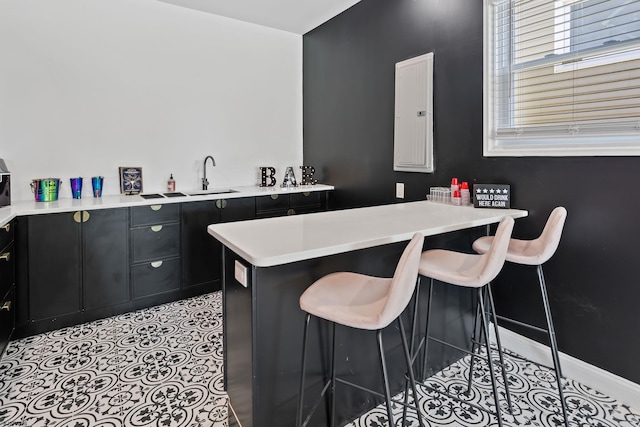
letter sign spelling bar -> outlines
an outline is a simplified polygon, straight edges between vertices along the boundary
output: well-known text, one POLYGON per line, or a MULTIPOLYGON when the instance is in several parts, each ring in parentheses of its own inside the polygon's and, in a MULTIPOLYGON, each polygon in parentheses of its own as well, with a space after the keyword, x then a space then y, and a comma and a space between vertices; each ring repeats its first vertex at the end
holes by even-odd
POLYGON ((261 180, 260 187, 271 187, 275 186, 276 182, 275 173, 276 172, 274 167, 260 167, 261 173, 261 180))
POLYGON ((312 166, 299 166, 302 170, 302 178, 301 185, 314 185, 318 182, 317 181, 314 177, 315 172, 315 168, 312 166))
POLYGON ((510 185, 492 184, 474 184, 473 189, 474 208, 502 208, 506 209, 510 208, 510 185))

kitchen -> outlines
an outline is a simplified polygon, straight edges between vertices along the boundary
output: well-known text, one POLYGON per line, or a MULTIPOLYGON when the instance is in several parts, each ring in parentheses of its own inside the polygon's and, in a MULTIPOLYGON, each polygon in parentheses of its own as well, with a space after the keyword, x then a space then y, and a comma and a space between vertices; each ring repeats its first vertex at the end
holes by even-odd
MULTIPOLYGON (((513 186, 513 205, 529 211, 529 217, 518 221, 516 232, 525 238, 537 235, 553 206, 563 205, 570 211, 561 246, 547 269, 552 305, 561 352, 637 384, 640 380, 633 355, 638 352, 636 302, 640 296, 633 275, 635 249, 626 238, 639 232, 635 212, 640 203, 635 192, 637 158, 632 156, 548 157, 482 157, 482 3, 465 1, 367 1, 358 2, 354 7, 303 36, 156 1, 79 3, 75 2, 4 2, 0 16, 0 49, 3 53, 0 106, 0 152, 12 173, 12 196, 15 201, 32 198, 28 183, 35 177, 61 176, 67 184, 70 176, 105 175, 105 195, 118 194, 117 166, 133 165, 143 167, 145 191, 163 191, 170 173, 175 177, 178 191, 199 188, 204 156, 214 155, 217 166, 208 170, 212 188, 257 184, 259 166, 275 166, 279 179, 287 166, 315 165, 320 183, 336 186, 330 200, 332 210, 395 203, 395 183, 405 183, 405 200, 423 200, 430 186, 447 184, 453 175, 474 182, 505 182, 513 186), (393 124, 393 64, 429 51, 436 51, 435 132, 436 173, 430 175, 395 172, 391 169, 393 124)), ((530 320, 541 320, 539 311, 529 313, 520 303, 530 295, 499 293, 497 305, 525 311, 530 320)), ((497 283, 533 279, 508 265, 497 283)), ((68 184, 60 197, 70 197, 68 184)))

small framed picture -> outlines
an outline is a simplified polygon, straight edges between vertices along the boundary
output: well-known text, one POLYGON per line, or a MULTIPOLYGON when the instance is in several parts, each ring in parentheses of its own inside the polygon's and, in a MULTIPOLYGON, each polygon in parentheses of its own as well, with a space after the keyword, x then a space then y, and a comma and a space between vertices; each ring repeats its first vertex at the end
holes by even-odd
POLYGON ((142 171, 142 167, 119 167, 120 186, 121 194, 132 195, 140 194, 143 190, 142 171))

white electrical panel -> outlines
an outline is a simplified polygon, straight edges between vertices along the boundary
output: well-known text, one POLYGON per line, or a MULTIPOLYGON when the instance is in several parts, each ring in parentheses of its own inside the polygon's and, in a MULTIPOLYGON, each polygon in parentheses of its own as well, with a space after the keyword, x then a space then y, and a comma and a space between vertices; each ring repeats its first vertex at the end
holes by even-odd
POLYGON ((429 53, 397 63, 396 62, 395 89, 394 146, 394 171, 422 172, 434 172, 433 143, 433 71, 434 53, 429 53))

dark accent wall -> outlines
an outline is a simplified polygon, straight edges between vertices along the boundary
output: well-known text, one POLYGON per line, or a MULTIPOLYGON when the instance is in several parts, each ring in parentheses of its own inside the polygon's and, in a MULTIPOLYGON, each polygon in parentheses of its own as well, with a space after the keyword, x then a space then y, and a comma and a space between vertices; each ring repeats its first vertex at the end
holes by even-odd
MULTIPOLYGON (((430 186, 448 185, 452 176, 478 183, 507 183, 512 185, 512 206, 529 210, 530 217, 517 221, 514 237, 533 238, 539 234, 551 210, 560 204, 568 209, 568 217, 560 247, 545 269, 559 345, 561 351, 640 384, 640 372, 634 359, 640 350, 640 277, 636 268, 640 263, 638 245, 635 240, 640 238, 640 196, 637 188, 640 176, 640 157, 486 158, 482 155, 483 129, 482 91, 483 29, 482 0, 363 0, 355 6, 303 36, 304 163, 316 166, 318 180, 337 187, 331 199, 331 208, 346 208, 395 202, 395 182, 405 182, 406 201, 424 199, 430 186), (435 174, 393 172, 393 156, 394 63, 428 52, 435 52, 434 91, 435 174)), ((534 268, 508 265, 496 283, 498 311, 540 325, 545 325, 534 268)), ((546 344, 544 337, 514 329, 546 344)))

